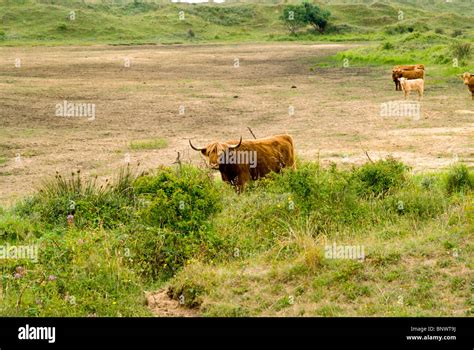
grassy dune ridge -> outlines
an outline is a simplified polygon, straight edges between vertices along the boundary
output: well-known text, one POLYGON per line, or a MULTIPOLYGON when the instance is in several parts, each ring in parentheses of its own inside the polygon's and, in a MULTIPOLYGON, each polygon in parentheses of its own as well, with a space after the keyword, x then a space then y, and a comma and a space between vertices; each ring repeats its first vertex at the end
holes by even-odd
POLYGON ((128 316, 149 315, 144 299, 144 291, 166 287, 170 296, 206 316, 306 315, 334 316, 339 315, 470 315, 472 311, 469 275, 472 265, 473 196, 474 174, 459 163, 446 172, 414 175, 400 162, 390 158, 350 169, 324 168, 313 162, 300 163, 297 171, 287 171, 252 184, 244 194, 238 196, 227 184, 213 180, 208 171, 189 166, 181 168, 161 168, 150 174, 140 174, 128 167, 103 186, 76 173, 66 176, 59 174, 45 183, 39 192, 8 210, 0 211, 0 238, 4 246, 39 245, 38 262, 2 260, 1 315, 57 316, 128 316), (334 245, 363 248, 363 256, 330 256, 326 251, 334 245), (74 224, 66 223, 72 202, 75 210, 74 224))
POLYGON ((134 1, 106 2, 56 1, 13 1, 1 0, 0 7, 2 22, 0 29, 0 45, 17 45, 21 44, 50 45, 107 43, 128 44, 151 43, 181 43, 295 40, 319 41, 332 40, 357 41, 382 40, 388 37, 396 37, 400 32, 409 31, 421 33, 435 31, 463 38, 473 37, 473 11, 469 1, 458 0, 451 3, 440 1, 385 1, 365 3, 323 2, 315 2, 331 11, 332 15, 326 35, 321 35, 308 28, 301 30, 298 36, 291 36, 279 18, 285 4, 254 4, 250 3, 226 4, 177 4, 134 1), (74 11, 74 20, 70 20, 71 11, 74 11), (180 10, 185 16, 180 20, 180 10))

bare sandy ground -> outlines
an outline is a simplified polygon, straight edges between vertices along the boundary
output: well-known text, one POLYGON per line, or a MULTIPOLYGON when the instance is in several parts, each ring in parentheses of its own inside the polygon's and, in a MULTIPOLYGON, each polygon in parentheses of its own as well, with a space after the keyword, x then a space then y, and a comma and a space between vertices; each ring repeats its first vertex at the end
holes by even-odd
POLYGON ((56 171, 65 172, 80 168, 83 174, 96 174, 103 178, 111 175, 129 159, 133 163, 140 161, 142 169, 152 169, 161 164, 172 165, 179 150, 184 160, 201 165, 200 156, 189 149, 188 138, 200 146, 210 141, 252 137, 246 128, 250 126, 258 137, 287 132, 294 137, 299 157, 310 160, 320 159, 323 163, 357 164, 366 161, 365 149, 373 160, 392 154, 412 166, 415 171, 426 171, 445 167, 459 159, 472 164, 474 156, 474 106, 466 86, 454 78, 441 80, 433 78, 428 67, 425 93, 419 117, 381 117, 381 104, 402 99, 402 93, 396 91, 390 77, 390 67, 349 67, 309 69, 320 58, 350 47, 344 45, 261 44, 239 45, 171 46, 119 46, 0 48, 0 205, 7 205, 35 189, 43 179, 53 176, 56 171), (56 104, 65 102, 95 104, 95 119, 56 116, 56 104), (165 149, 145 150, 130 150, 130 141, 162 137, 169 143, 165 149), (17 57, 21 60, 19 67, 14 67, 17 57))
POLYGON ((154 292, 145 292, 146 302, 148 307, 152 313, 158 316, 165 317, 194 317, 198 316, 198 311, 194 309, 190 309, 180 305, 179 301, 174 300, 169 297, 166 292, 166 289, 162 289, 154 292))

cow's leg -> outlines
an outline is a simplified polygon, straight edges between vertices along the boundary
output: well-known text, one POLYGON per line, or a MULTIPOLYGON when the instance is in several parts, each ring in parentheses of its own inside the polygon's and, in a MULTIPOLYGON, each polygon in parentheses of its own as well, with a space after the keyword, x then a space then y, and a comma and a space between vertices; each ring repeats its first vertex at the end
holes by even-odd
POLYGON ((239 189, 239 193, 241 193, 245 190, 245 186, 250 180, 250 172, 247 168, 247 171, 244 170, 237 178, 237 185, 239 189))
POLYGON ((224 182, 232 183, 232 179, 231 179, 223 172, 221 172, 221 177, 224 182))
POLYGON ((234 181, 235 189, 237 194, 241 194, 242 193, 244 189, 244 185, 245 185, 242 181, 242 179, 239 175, 234 181))

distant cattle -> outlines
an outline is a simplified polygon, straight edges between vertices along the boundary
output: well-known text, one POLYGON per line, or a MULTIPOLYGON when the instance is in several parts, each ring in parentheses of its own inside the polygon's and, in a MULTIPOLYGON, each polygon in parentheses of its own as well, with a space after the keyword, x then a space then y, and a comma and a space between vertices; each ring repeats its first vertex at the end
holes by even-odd
POLYGON ((472 96, 472 100, 474 100, 474 74, 473 74, 466 72, 461 76, 461 77, 464 82, 464 84, 468 86, 469 90, 470 91, 472 96))
POLYGON ((410 65, 394 66, 392 70, 392 78, 394 82, 396 87, 396 91, 400 91, 402 90, 399 82, 399 78, 403 77, 409 79, 424 79, 425 75, 425 66, 422 64, 415 65, 410 65))
POLYGON ((423 64, 418 64, 416 65, 401 65, 395 66, 394 65, 393 70, 406 70, 423 69, 424 71, 425 67, 423 64))
POLYGON ((423 98, 424 88, 424 80, 422 79, 415 79, 409 80, 403 77, 398 79, 401 85, 403 91, 404 91, 405 98, 406 100, 408 96, 410 92, 411 91, 417 91, 419 95, 419 99, 423 98))
POLYGON ((290 167, 295 169, 295 152, 293 140, 290 135, 277 135, 271 137, 246 141, 242 141, 242 136, 239 141, 234 140, 225 142, 213 142, 202 148, 196 147, 189 141, 191 148, 200 152, 205 157, 208 164, 211 168, 219 170, 223 181, 227 182, 234 186, 238 192, 243 191, 245 184, 251 180, 255 180, 265 176, 271 172, 280 172, 282 168, 290 167))

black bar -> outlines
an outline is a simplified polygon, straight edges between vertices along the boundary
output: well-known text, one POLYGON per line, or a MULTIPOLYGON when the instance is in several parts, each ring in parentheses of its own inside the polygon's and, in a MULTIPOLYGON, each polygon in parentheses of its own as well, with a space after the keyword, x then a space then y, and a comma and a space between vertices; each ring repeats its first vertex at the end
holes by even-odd
POLYGON ((92 348, 103 346, 123 346, 129 344, 138 344, 142 341, 149 343, 158 344, 165 338, 171 337, 181 341, 191 341, 203 337, 217 338, 222 337, 242 338, 247 337, 256 337, 277 340, 283 337, 293 337, 293 344, 305 344, 310 336, 313 345, 317 340, 332 343, 336 346, 345 345, 355 348, 375 348, 380 349, 386 346, 395 346, 401 349, 418 349, 422 348, 437 349, 472 349, 474 345, 473 318, 416 318, 407 318, 0 318, 0 349, 63 348, 68 345, 92 348), (27 326, 32 327, 55 327, 55 343, 48 343, 48 340, 19 339, 19 328, 27 326), (457 339, 424 339, 408 340, 406 336, 434 337, 455 336, 457 339))

